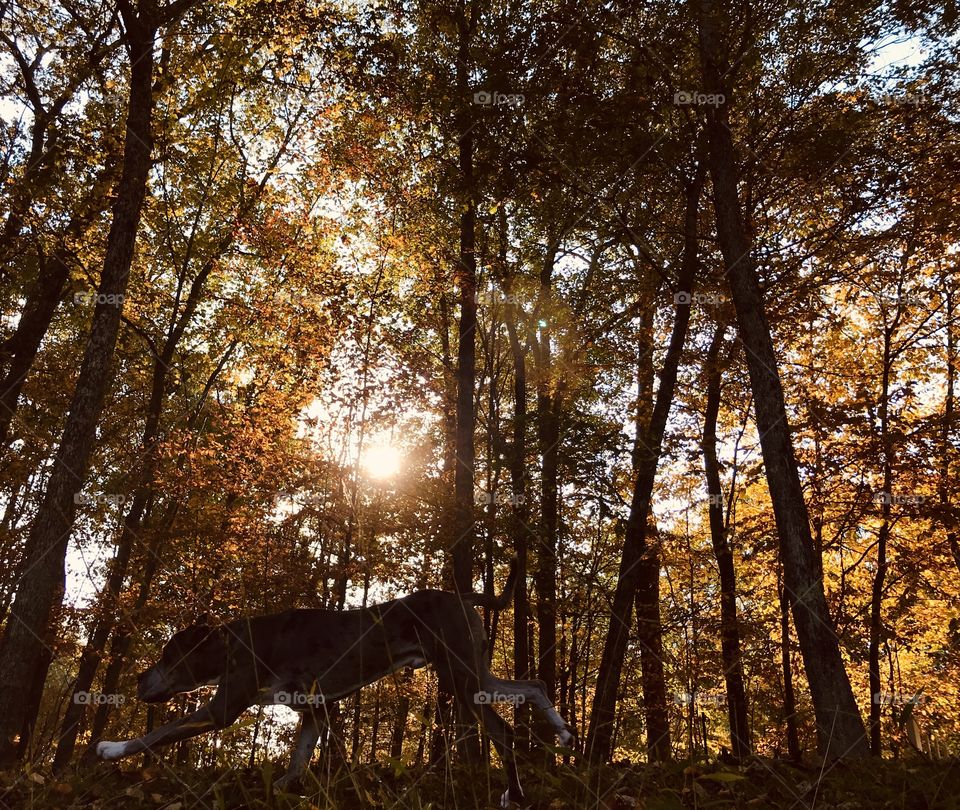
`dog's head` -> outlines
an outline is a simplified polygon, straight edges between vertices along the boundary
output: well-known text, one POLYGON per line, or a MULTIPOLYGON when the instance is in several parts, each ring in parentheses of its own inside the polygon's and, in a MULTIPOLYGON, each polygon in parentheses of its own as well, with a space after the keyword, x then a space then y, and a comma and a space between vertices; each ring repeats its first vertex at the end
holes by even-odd
POLYGON ((139 676, 137 693, 140 700, 149 703, 165 702, 177 694, 191 691, 214 682, 221 676, 226 656, 226 648, 221 632, 202 621, 176 633, 164 647, 159 661, 139 676))

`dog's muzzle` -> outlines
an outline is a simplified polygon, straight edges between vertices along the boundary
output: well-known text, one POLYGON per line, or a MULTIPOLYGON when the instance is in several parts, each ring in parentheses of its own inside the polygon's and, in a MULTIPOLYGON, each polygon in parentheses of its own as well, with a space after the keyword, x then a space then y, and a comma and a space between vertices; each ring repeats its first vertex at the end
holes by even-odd
POLYGON ((158 703, 167 701, 171 698, 173 694, 170 690, 163 676, 155 669, 151 668, 142 673, 138 678, 137 693, 138 699, 147 703, 158 703))

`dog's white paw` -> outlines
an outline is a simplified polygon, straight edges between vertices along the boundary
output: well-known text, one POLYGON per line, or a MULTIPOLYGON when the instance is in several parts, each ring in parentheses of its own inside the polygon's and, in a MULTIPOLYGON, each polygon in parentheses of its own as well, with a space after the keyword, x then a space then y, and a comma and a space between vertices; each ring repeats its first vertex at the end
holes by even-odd
POLYGON ((561 745, 567 747, 572 747, 575 740, 574 735, 568 730, 564 728, 558 731, 558 739, 561 745))
POLYGON ((96 752, 99 758, 106 760, 113 760, 121 758, 124 754, 126 746, 126 742, 119 742, 101 741, 96 746, 96 752))
POLYGON ((505 810, 511 806, 511 801, 509 795, 509 787, 502 795, 500 801, 500 807, 505 810))

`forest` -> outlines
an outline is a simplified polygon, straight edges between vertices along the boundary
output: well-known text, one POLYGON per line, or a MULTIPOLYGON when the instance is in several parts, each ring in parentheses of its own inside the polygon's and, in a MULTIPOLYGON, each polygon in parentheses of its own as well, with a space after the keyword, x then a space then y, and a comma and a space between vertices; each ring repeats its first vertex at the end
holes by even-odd
POLYGON ((0 0, 0 808, 597 808, 960 808, 960 241, 960 17, 955 0, 531 0, 0 0), (298 716, 289 697, 215 713, 248 670, 262 693, 261 652, 290 641, 289 666, 306 670, 317 645, 276 629, 254 639, 249 619, 277 614, 321 620, 363 650, 323 664, 351 685, 298 716), (438 653, 402 650, 379 606, 431 588, 454 593, 414 618, 438 638, 438 653), (532 693, 463 701, 444 667, 463 653, 467 675, 534 684, 532 693), (148 684, 180 666, 194 679, 153 700, 148 684), (497 734, 509 722, 525 798, 497 734), (376 677, 359 677, 376 654, 391 657, 376 677), (247 627, 239 663, 228 627, 247 627), (300 781, 278 779, 300 757, 300 781), (352 635, 352 616, 378 628, 352 635))

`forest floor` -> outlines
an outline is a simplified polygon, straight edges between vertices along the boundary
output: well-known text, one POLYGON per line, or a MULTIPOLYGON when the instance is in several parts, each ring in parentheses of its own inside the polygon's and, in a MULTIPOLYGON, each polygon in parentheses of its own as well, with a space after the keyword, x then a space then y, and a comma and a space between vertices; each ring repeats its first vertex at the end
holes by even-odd
MULTIPOLYGON (((544 810, 591 808, 598 810, 672 810, 682 808, 783 808, 787 810, 853 810, 879 808, 960 808, 960 761, 870 761, 828 768, 802 767, 778 760, 756 758, 741 766, 716 764, 614 765, 592 770, 560 765, 548 772, 527 765, 521 769, 528 807, 544 810)), ((14 810, 53 808, 152 808, 156 810, 223 810, 244 808, 278 810, 307 810, 377 808, 405 810, 496 808, 505 783, 501 769, 447 769, 408 768, 393 760, 385 764, 359 767, 350 772, 325 773, 314 768, 300 796, 269 789, 275 771, 269 765, 259 769, 186 770, 159 764, 146 768, 100 765, 55 779, 38 772, 26 775, 0 774, 0 808, 14 810)))

